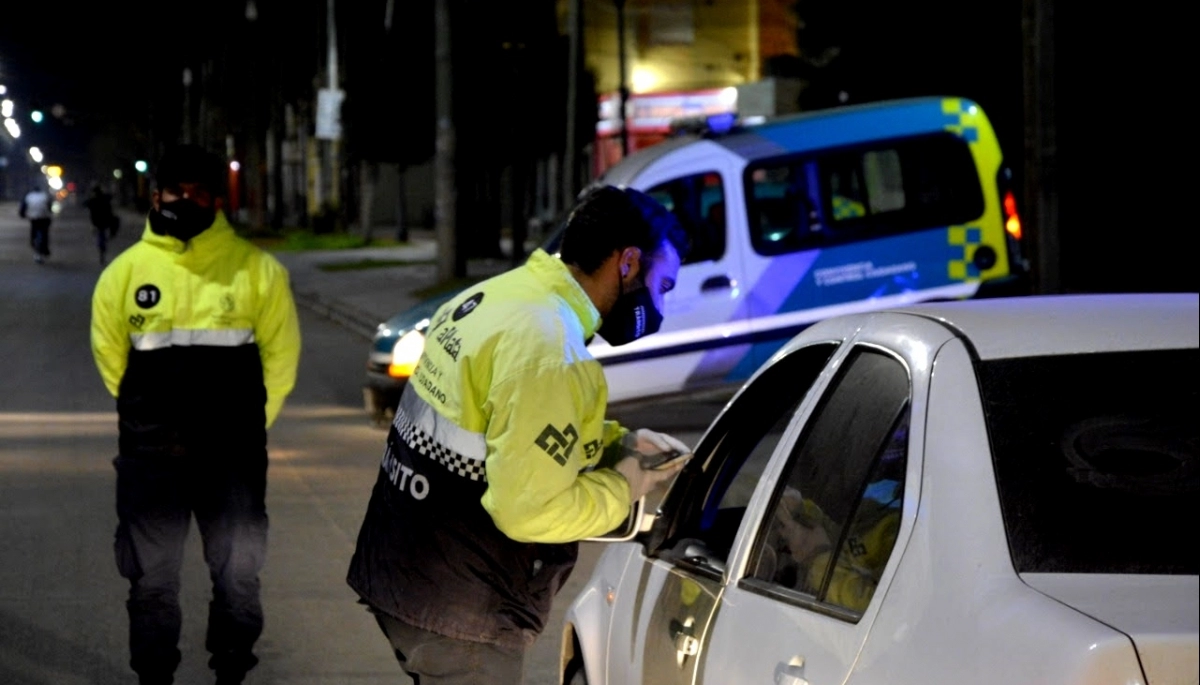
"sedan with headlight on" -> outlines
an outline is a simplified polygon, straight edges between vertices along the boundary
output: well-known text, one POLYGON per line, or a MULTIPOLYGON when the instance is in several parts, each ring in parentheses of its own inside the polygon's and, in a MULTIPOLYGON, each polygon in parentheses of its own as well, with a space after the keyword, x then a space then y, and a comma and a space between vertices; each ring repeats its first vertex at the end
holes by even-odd
POLYGON ((390 422, 404 385, 412 374, 424 347, 425 339, 424 335, 437 308, 457 294, 457 289, 428 299, 380 324, 373 339, 367 362, 367 378, 363 389, 365 409, 377 421, 385 424, 390 422))

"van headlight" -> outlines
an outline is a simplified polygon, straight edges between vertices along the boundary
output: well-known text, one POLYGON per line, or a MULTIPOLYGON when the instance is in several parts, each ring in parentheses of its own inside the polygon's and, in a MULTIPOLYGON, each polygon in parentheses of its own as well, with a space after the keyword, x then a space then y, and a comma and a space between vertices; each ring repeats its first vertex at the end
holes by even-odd
POLYGON ((399 338, 393 349, 391 362, 388 368, 388 375, 394 378, 409 378, 413 373, 424 348, 425 337, 421 331, 411 330, 399 338))

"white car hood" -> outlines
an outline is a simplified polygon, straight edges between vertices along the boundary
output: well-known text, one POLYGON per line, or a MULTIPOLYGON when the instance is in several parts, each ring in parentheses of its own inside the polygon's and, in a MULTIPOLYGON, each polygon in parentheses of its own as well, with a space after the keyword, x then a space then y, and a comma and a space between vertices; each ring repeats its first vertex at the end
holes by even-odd
POLYGON ((1194 685, 1200 681, 1200 576, 1190 576, 1021 573, 1023 582, 1043 593, 1128 635, 1133 641, 1149 685, 1194 685))

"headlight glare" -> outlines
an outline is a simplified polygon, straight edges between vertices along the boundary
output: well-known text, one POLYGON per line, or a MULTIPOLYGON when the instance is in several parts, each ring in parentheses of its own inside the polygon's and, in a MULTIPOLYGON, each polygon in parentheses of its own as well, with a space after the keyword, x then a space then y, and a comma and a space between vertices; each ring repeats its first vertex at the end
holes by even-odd
POLYGON ((415 330, 410 330, 401 337, 394 346, 392 353, 392 360, 388 370, 389 377, 398 378, 409 378, 415 370, 416 366, 424 347, 425 339, 423 334, 415 330))

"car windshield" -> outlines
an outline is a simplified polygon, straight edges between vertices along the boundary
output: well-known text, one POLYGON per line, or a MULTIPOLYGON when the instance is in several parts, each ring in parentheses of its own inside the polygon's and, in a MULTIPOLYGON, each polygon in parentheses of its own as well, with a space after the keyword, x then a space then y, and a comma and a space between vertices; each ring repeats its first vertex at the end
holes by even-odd
POLYGON ((1189 349, 1007 359, 981 362, 979 372, 1004 520, 1014 564, 1018 572, 1197 574, 1197 546, 1189 535, 1200 479, 1197 460, 1197 350, 1189 349))

